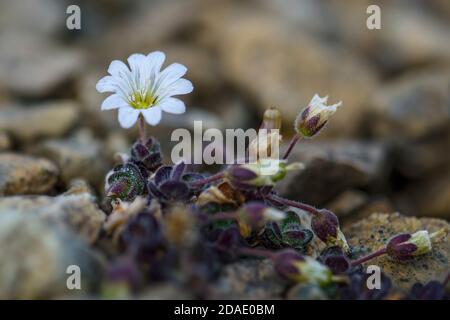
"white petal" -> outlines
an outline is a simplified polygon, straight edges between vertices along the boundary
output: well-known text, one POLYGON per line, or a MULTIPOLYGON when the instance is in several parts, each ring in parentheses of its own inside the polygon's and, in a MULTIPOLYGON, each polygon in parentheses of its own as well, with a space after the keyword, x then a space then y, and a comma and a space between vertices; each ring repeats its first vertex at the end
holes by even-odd
POLYGON ((129 72, 130 72, 128 68, 123 62, 118 60, 113 60, 115 61, 112 61, 108 69, 108 73, 112 75, 113 76, 119 77, 123 77, 125 75, 129 74, 129 72))
POLYGON ((146 56, 142 54, 132 54, 127 60, 130 66, 132 72, 138 69, 144 64, 146 63, 146 56))
POLYGON ((157 125, 160 121, 162 116, 162 112, 160 107, 159 106, 155 106, 148 109, 142 110, 142 113, 147 123, 153 126, 157 125))
POLYGON ((150 53, 147 55, 147 60, 150 67, 154 72, 159 72, 165 60, 165 55, 163 52, 159 51, 155 51, 150 53))
POLYGON ((101 93, 108 92, 115 92, 115 84, 114 77, 110 76, 105 76, 97 82, 96 87, 97 91, 101 93))
POLYGON ((187 72, 187 68, 185 66, 178 63, 175 63, 170 65, 162 71, 159 75, 156 80, 156 85, 154 89, 154 91, 158 96, 159 91, 162 90, 167 87, 180 78, 187 72))
POLYGON ((104 100, 101 106, 101 110, 109 110, 124 107, 128 106, 128 103, 125 101, 123 99, 120 95, 116 94, 112 94, 114 95, 111 95, 104 100))
POLYGON ((178 99, 169 97, 164 99, 156 105, 158 106, 165 112, 175 114, 181 114, 185 112, 186 108, 184 102, 178 99))
POLYGON ((193 87, 192 83, 188 80, 182 78, 177 80, 169 86, 161 89, 158 93, 161 99, 177 95, 187 94, 192 92, 193 91, 193 87))
POLYGON ((120 125, 124 128, 129 128, 133 126, 136 122, 140 113, 140 111, 132 108, 133 107, 124 107, 119 109, 118 114, 118 118, 120 125))

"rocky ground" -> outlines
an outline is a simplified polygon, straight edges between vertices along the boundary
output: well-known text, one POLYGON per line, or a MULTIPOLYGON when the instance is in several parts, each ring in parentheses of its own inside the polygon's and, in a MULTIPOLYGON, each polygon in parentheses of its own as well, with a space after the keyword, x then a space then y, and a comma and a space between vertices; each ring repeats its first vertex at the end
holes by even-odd
MULTIPOLYGON (((115 112, 100 112, 103 96, 95 91, 95 83, 103 76, 110 60, 126 58, 130 53, 161 50, 167 53, 168 61, 178 61, 190 68, 186 77, 194 82, 195 90, 186 101, 189 110, 184 117, 165 115, 161 125, 150 129, 150 133, 160 139, 163 152, 170 154, 169 135, 174 128, 192 128, 193 120, 204 120, 204 127, 224 128, 248 128, 258 126, 263 110, 274 105, 282 111, 284 140, 289 141, 293 120, 315 93, 343 101, 343 106, 317 139, 302 141, 292 154, 291 161, 303 161, 307 169, 289 175, 277 187, 277 191, 288 198, 328 208, 337 214, 351 246, 364 253, 375 249, 396 233, 443 229, 450 231, 450 30, 450 2, 442 0, 412 1, 380 1, 382 12, 382 30, 370 31, 365 28, 366 10, 371 1, 351 0, 344 5, 341 1, 276 0, 248 1, 185 0, 181 1, 79 1, 82 11, 82 31, 68 31, 65 27, 65 1, 36 0, 20 1, 7 0, 0 4, 0 250, 0 298, 64 298, 73 294, 66 289, 66 265, 77 264, 83 271, 83 290, 74 294, 97 298, 112 254, 104 235, 104 223, 111 210, 104 196, 104 176, 114 166, 116 152, 127 152, 137 134, 136 129, 124 130, 119 127, 115 112)), ((323 298, 322 293, 299 287, 288 290, 276 275, 270 262, 249 259, 226 265, 211 288, 210 297, 239 298, 323 298)), ((415 282, 442 281, 450 269, 449 238, 412 264, 394 263, 384 256, 376 261, 391 278, 398 293, 405 291, 415 282)), ((186 288, 179 288, 170 283, 158 282, 139 291, 138 298, 192 298, 196 295, 186 288)))

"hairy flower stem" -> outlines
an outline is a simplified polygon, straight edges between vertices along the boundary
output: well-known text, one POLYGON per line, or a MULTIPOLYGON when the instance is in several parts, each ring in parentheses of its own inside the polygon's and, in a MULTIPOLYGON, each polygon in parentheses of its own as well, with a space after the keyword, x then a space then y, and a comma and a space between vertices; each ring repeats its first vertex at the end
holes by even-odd
POLYGON ((292 138, 286 151, 282 159, 285 160, 288 158, 294 147, 298 142, 299 140, 300 142, 301 137, 297 132, 292 138))
POLYGON ((190 184, 192 188, 193 187, 198 187, 206 184, 212 182, 222 179, 224 177, 224 173, 223 172, 219 172, 219 173, 212 175, 206 178, 194 181, 190 184))
POLYGON ((252 248, 246 247, 240 247, 237 249, 237 253, 241 255, 251 256, 258 257, 273 259, 275 255, 275 253, 267 250, 261 249, 252 248))
POLYGON ((283 198, 279 196, 272 194, 271 194, 267 196, 268 199, 278 203, 281 204, 301 209, 310 213, 314 215, 319 214, 318 209, 310 205, 295 201, 283 198))
POLYGON ((146 129, 145 120, 142 114, 141 115, 140 113, 138 122, 139 132, 139 138, 143 144, 144 143, 146 142, 146 129))
POLYGON ((368 255, 362 257, 358 259, 351 262, 351 266, 353 267, 361 264, 379 256, 386 254, 386 248, 384 247, 368 255))

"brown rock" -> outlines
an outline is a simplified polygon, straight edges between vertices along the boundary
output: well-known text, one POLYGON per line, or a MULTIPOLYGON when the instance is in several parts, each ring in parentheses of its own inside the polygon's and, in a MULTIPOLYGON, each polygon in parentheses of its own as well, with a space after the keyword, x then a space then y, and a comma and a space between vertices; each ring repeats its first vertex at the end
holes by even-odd
POLYGON ((24 215, 13 212, 5 212, 0 214, 0 249, 2 253, 0 260, 0 299, 46 299, 59 296, 71 296, 88 292, 96 285, 101 277, 102 263, 97 254, 66 230, 62 232, 55 226, 35 215, 24 215), (79 267, 81 271, 81 290, 69 290, 66 285, 68 276, 67 269, 71 264, 79 267))
POLYGON ((8 150, 10 148, 11 144, 11 142, 7 134, 3 132, 0 132, 0 151, 8 150))
POLYGON ((100 142, 92 136, 91 132, 82 130, 70 138, 50 140, 44 142, 34 148, 33 152, 38 155, 43 156, 52 160, 60 167, 62 181, 68 183, 73 179, 81 177, 99 189, 103 186, 104 177, 108 169, 105 161, 102 157, 102 146, 100 142))
POLYGON ((440 171, 437 171, 435 175, 429 176, 428 178, 420 180, 406 188, 404 191, 397 195, 396 200, 400 208, 405 212, 409 212, 415 215, 434 217, 450 218, 450 170, 448 169, 440 171))
POLYGON ((412 233, 423 229, 433 232, 444 229, 448 236, 433 244, 432 252, 415 258, 414 260, 405 262, 398 262, 393 260, 387 256, 381 256, 366 263, 365 265, 378 265, 384 273, 391 277, 394 286, 401 290, 407 291, 415 282, 426 283, 432 280, 443 281, 450 269, 450 242, 447 240, 450 232, 450 226, 448 222, 439 219, 407 217, 401 215, 397 213, 393 214, 383 214, 377 213, 344 229, 345 234, 349 243, 353 248, 358 249, 361 255, 367 254, 380 248, 394 235, 407 232, 412 233))
POLYGON ((68 227, 86 241, 92 244, 96 240, 99 232, 106 217, 105 213, 99 209, 95 202, 95 198, 86 192, 74 195, 63 195, 55 197, 41 196, 22 196, 4 197, 0 199, 0 215, 8 213, 12 213, 21 214, 29 216, 38 216, 68 227))
POLYGON ((411 138, 423 138, 444 128, 448 128, 450 124, 450 111, 448 107, 450 103, 450 72, 443 70, 434 71, 428 70, 417 73, 409 73, 396 80, 381 87, 374 94, 371 104, 369 123, 371 130, 374 135, 397 139, 401 136, 411 138))
POLYGON ((66 83, 73 78, 80 69, 83 62, 81 52, 75 49, 63 48, 56 45, 44 37, 40 37, 31 32, 4 32, 0 44, 0 83, 13 93, 23 96, 32 97, 44 97, 59 89, 58 87, 66 83))
POLYGON ((356 190, 346 190, 339 195, 326 205, 326 208, 330 210, 335 213, 339 217, 344 217, 349 215, 356 210, 357 210, 365 204, 366 204, 368 200, 368 196, 364 192, 356 190))
POLYGON ((306 202, 320 207, 346 189, 358 187, 369 187, 375 190, 384 184, 389 170, 389 165, 387 148, 382 143, 355 141, 347 141, 337 141, 332 143, 301 141, 289 158, 290 162, 299 161, 305 164, 305 170, 291 172, 277 185, 277 190, 283 195, 289 198, 306 202))
POLYGON ((284 289, 284 284, 276 274, 273 268, 272 262, 266 259, 262 261, 256 260, 245 260, 227 265, 212 289, 213 296, 222 299, 249 299, 253 300, 266 299, 279 299, 284 289))
POLYGON ((13 106, 0 109, 0 131, 6 131, 15 139, 25 142, 30 142, 42 137, 57 137, 66 133, 76 123, 78 116, 78 107, 76 103, 72 101, 54 101, 26 107, 18 106, 13 106))
POLYGON ((272 16, 261 13, 246 12, 245 19, 242 19, 243 12, 231 12, 216 18, 224 27, 223 33, 215 36, 221 38, 219 49, 225 75, 241 90, 248 93, 256 102, 260 112, 271 106, 276 106, 282 111, 285 122, 290 128, 296 116, 310 101, 315 93, 324 96, 329 95, 332 103, 342 100, 344 106, 332 118, 323 136, 347 136, 358 132, 360 118, 363 114, 365 102, 377 82, 376 77, 370 67, 351 53, 339 47, 330 45, 296 29, 290 28, 280 21, 274 20, 272 16))
POLYGON ((57 167, 51 162, 49 160, 38 158, 12 153, 4 153, 0 155, 0 195, 33 194, 42 194, 48 192, 54 187, 58 179, 59 171, 57 167))

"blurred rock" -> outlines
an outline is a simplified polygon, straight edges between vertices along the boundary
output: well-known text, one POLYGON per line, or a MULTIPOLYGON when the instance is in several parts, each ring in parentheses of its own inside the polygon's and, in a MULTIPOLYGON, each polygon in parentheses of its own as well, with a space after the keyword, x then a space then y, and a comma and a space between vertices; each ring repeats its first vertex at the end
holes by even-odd
POLYGON ((325 136, 347 136, 359 132, 359 122, 364 110, 364 104, 377 83, 376 77, 372 69, 358 57, 340 47, 326 43, 301 31, 274 19, 269 15, 245 12, 245 20, 242 17, 244 12, 231 12, 217 17, 211 15, 212 32, 223 32, 210 37, 221 40, 218 48, 225 75, 243 93, 256 101, 261 112, 270 106, 276 106, 282 111, 285 122, 291 128, 293 121, 299 112, 305 107, 316 93, 322 96, 329 95, 331 104, 341 100, 344 106, 336 114, 323 134, 325 136))
POLYGON ((63 195, 55 197, 43 196, 16 196, 0 198, 0 216, 5 213, 10 213, 23 214, 29 216, 38 216, 63 225, 68 227, 87 242, 92 243, 96 240, 99 232, 106 217, 105 213, 99 209, 95 202, 95 198, 91 195, 87 193, 79 193, 81 194, 63 195))
POLYGON ((375 2, 368 0, 351 0, 343 5, 342 1, 336 0, 326 1, 323 7, 326 14, 324 19, 327 23, 329 36, 335 37, 351 48, 364 54, 370 59, 376 63, 380 71, 389 74, 401 71, 408 67, 450 60, 450 46, 447 40, 450 34, 447 22, 432 15, 428 6, 431 1, 418 1, 411 3, 407 1, 377 1, 376 3, 381 9, 381 30, 371 30, 365 27, 368 16, 367 8, 375 2))
POLYGON ((291 172, 280 182, 276 188, 283 196, 308 203, 313 205, 322 206, 340 193, 351 188, 364 187, 375 190, 381 188, 385 183, 390 170, 390 166, 387 147, 383 143, 343 140, 330 143, 302 141, 297 145, 289 158, 290 162, 299 161, 305 164, 305 170, 291 172))
POLYGON ((342 217, 347 216, 359 208, 366 204, 368 200, 368 196, 363 192, 356 190, 346 190, 340 194, 330 202, 325 207, 335 213, 338 217, 342 217))
POLYGON ((5 33, 13 31, 32 32, 36 35, 51 36, 60 31, 61 27, 65 25, 65 11, 64 2, 60 1, 46 0, 23 0, 19 1, 13 0, 3 0, 0 5, 0 29, 5 33))
POLYGON ((210 95, 215 96, 221 84, 222 75, 216 60, 205 50, 197 46, 180 45, 173 45, 162 48, 162 51, 166 53, 166 57, 167 61, 175 61, 183 64, 189 69, 185 77, 185 78, 190 80, 193 84, 195 89, 194 94, 204 97, 210 95))
POLYGON ((449 126, 450 124, 450 110, 448 106, 450 105, 450 72, 443 70, 434 71, 432 70, 415 73, 410 73, 405 75, 400 78, 382 86, 375 92, 371 103, 370 114, 367 120, 371 130, 372 134, 378 137, 397 138, 400 136, 404 136, 412 138, 422 138, 449 126))
MULTIPOLYGON (((81 52, 75 49, 64 48, 56 46, 45 38, 37 37, 32 33, 26 34, 10 32, 6 32, 1 34, 0 47, 0 83, 8 89, 21 96, 32 97, 44 97, 49 95, 75 76, 76 72, 80 70, 83 63, 81 52)), ((67 88, 60 89, 67 91, 67 88)))
POLYGON ((10 148, 11 144, 10 138, 9 137, 6 133, 2 132, 0 132, 0 151, 8 150, 10 148))
POLYGON ((75 102, 63 100, 43 103, 26 107, 18 106, 13 106, 0 109, 0 131, 6 131, 15 139, 25 142, 31 142, 43 137, 58 137, 63 135, 74 125, 78 118, 78 107, 75 102))
POLYGON ((382 195, 380 196, 375 196, 368 200, 362 208, 360 208, 355 212, 348 216, 343 217, 340 221, 343 226, 347 226, 359 221, 368 217, 372 214, 381 212, 392 213, 396 212, 395 207, 391 200, 386 197, 382 195))
POLYGON ((46 299, 60 295, 73 295, 91 291, 100 278, 101 269, 101 262, 94 252, 87 247, 69 232, 63 232, 46 221, 34 215, 17 214, 16 212, 1 212, 0 217, 0 249, 2 253, 0 260, 0 299, 46 299), (71 264, 79 267, 81 271, 81 290, 68 290, 66 283, 68 278, 67 269, 71 264))
MULTIPOLYGON (((360 250, 361 255, 369 253, 378 249, 384 245, 388 239, 397 234, 407 232, 411 233, 425 229, 432 233, 443 228, 449 237, 450 227, 449 223, 443 220, 428 218, 405 217, 397 213, 393 214, 385 214, 377 213, 345 229, 344 232, 350 245, 360 250)), ((409 290, 414 283, 419 282, 424 284, 432 280, 443 281, 447 274, 450 267, 450 243, 446 237, 440 241, 433 244, 433 248, 431 253, 418 257, 412 261, 402 262, 393 261, 388 256, 382 256, 366 263, 365 265, 377 265, 392 279, 394 286, 405 291, 409 290)))
POLYGON ((76 86, 77 93, 80 101, 80 108, 83 115, 82 120, 82 124, 92 129, 97 134, 103 134, 107 131, 121 128, 120 127, 117 118, 117 110, 107 111, 101 111, 101 105, 103 101, 108 95, 97 92, 96 88, 96 84, 102 77, 106 75, 106 70, 104 71, 96 71, 86 72, 81 75, 78 80, 76 86))
POLYGON ((191 293, 180 287, 170 283, 165 283, 157 285, 151 286, 145 290, 136 297, 139 300, 193 300, 194 298, 191 293))
POLYGON ((406 189, 399 193, 395 199, 402 211, 415 215, 431 217, 440 217, 448 219, 450 218, 450 170, 447 168, 446 170, 436 171, 435 175, 431 175, 423 179, 409 185, 406 189))
POLYGON ((395 169, 405 177, 417 179, 435 174, 449 165, 450 161, 450 152, 441 152, 450 148, 450 126, 449 126, 440 132, 436 132, 424 139, 416 139, 413 141, 397 141, 395 144, 395 151, 394 155, 395 169))
POLYGON ((59 171, 57 167, 53 163, 48 160, 39 158, 12 153, 4 153, 0 155, 0 195, 33 194, 43 194, 51 190, 55 185, 58 179, 59 171))
POLYGON ((108 169, 107 163, 102 157, 102 145, 100 141, 94 138, 90 131, 86 130, 80 130, 75 135, 65 139, 60 139, 48 140, 36 146, 33 151, 36 154, 53 160, 60 168, 62 181, 68 184, 73 178, 82 178, 98 188, 103 186, 104 177, 108 169))
POLYGON ((161 46, 164 42, 182 34, 186 34, 192 27, 196 19, 197 14, 204 8, 202 1, 194 0, 173 1, 167 0, 157 0, 146 6, 141 7, 136 13, 121 23, 117 23, 107 30, 107 34, 102 36, 100 41, 96 41, 93 52, 100 52, 102 55, 101 59, 109 64, 112 59, 125 58, 132 52, 148 53, 161 46), (119 44, 118 39, 122 39, 119 44), (108 51, 103 49, 108 47, 108 51))
POLYGON ((267 260, 244 260, 234 263, 225 266, 219 278, 212 289, 212 295, 220 299, 248 299, 252 300, 267 299, 279 299, 284 291, 285 284, 280 279, 275 272, 273 268, 272 261, 267 260))
POLYGON ((62 194, 66 196, 69 195, 74 195, 87 194, 91 195, 95 198, 95 193, 91 186, 84 180, 82 179, 74 179, 69 183, 69 187, 67 191, 62 194))
POLYGON ((102 149, 103 153, 105 159, 111 163, 115 162, 115 155, 122 153, 129 154, 131 148, 131 144, 126 137, 122 132, 113 132, 108 135, 104 144, 104 148, 102 149))

